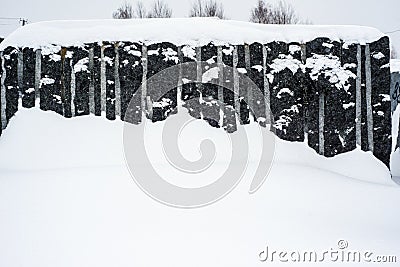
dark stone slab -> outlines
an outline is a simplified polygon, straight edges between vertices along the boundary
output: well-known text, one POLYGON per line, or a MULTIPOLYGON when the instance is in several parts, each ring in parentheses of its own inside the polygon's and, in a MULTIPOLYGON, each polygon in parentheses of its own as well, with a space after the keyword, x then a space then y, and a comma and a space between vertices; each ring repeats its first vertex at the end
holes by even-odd
POLYGON ((114 71, 115 57, 115 48, 113 43, 103 42, 104 50, 104 57, 106 69, 105 68, 106 90, 106 118, 110 120, 116 120, 115 103, 116 96, 115 93, 115 75, 114 71))
POLYGON ((222 46, 222 61, 224 65, 229 67, 224 69, 224 84, 231 89, 223 88, 224 113, 223 124, 223 128, 229 133, 234 133, 237 129, 236 119, 238 114, 235 113, 234 90, 233 92, 234 87, 233 72, 233 53, 234 47, 231 45, 222 46))
POLYGON ((331 40, 328 38, 317 38, 307 43, 307 58, 311 57, 313 53, 314 54, 325 55, 329 55, 336 56, 340 58, 341 56, 341 49, 342 47, 340 42, 331 40))
MULTIPOLYGON (((201 109, 202 114, 204 119, 213 127, 219 128, 220 112, 220 106, 218 103, 218 84, 219 80, 218 77, 214 77, 209 81, 202 84, 201 90, 202 94, 201 109)), ((205 64, 202 64, 202 69, 203 77, 205 78, 209 76, 207 73, 211 73, 213 68, 218 70, 217 59, 217 48, 218 47, 211 43, 202 47, 201 48, 201 61, 205 64)))
MULTIPOLYGON (((250 119, 249 106, 247 102, 246 103, 248 92, 247 87, 244 79, 239 79, 239 89, 240 111, 240 123, 244 125, 250 123, 250 119)), ((248 75, 247 74, 245 58, 245 49, 244 45, 237 45, 238 61, 237 68, 239 73, 248 75)))
POLYGON ((138 94, 141 92, 137 90, 141 87, 143 74, 142 55, 142 45, 138 43, 125 42, 121 43, 118 49, 119 55, 119 73, 121 92, 121 119, 127 122, 136 124, 140 123, 141 119, 141 108, 140 97, 133 98, 134 103, 129 104, 134 94, 138 94))
POLYGON ((365 45, 361 45, 361 53, 362 57, 361 64, 362 62, 361 71, 361 99, 362 97, 361 106, 362 119, 361 126, 361 149, 364 151, 369 151, 368 136, 367 116, 367 112, 366 91, 366 72, 365 63, 366 59, 365 54, 365 45))
POLYGON ((73 52, 66 48, 62 48, 61 53, 61 91, 63 100, 64 110, 64 117, 70 118, 75 114, 72 114, 72 106, 71 108, 72 103, 71 82, 72 66, 72 62, 73 52))
MULTIPOLYGON (((259 92, 263 94, 257 94, 257 92, 253 92, 252 95, 253 96, 252 103, 253 114, 263 114, 263 116, 256 116, 255 119, 256 121, 260 120, 265 121, 265 112, 266 108, 264 98, 264 85, 263 62, 263 45, 259 43, 254 43, 249 46, 250 54, 250 67, 247 71, 248 76, 257 87, 259 92)), ((265 126, 265 123, 261 124, 265 126)))
POLYGON ((15 114, 18 109, 18 100, 19 96, 18 77, 17 73, 18 63, 18 50, 13 47, 8 47, 3 51, 4 59, 4 66, 6 73, 5 72, 6 78, 5 76, 4 84, 6 92, 6 116, 8 122, 11 117, 15 114))
MULTIPOLYGON (((5 104, 6 103, 2 103, 2 90, 1 86, 2 86, 0 83, 0 136, 1 136, 3 128, 3 122, 1 114, 1 110, 2 110, 5 104)), ((2 57, 0 57, 0 80, 1 79, 3 75, 3 68, 1 66, 3 66, 2 57)), ((0 42, 2 41, 1 39, 0 42)))
POLYGON ((93 69, 91 73, 91 78, 94 88, 94 97, 95 115, 97 116, 101 116, 101 46, 97 43, 95 43, 91 45, 93 49, 93 69))
POLYGON ((56 112, 61 115, 63 115, 63 106, 61 94, 61 82, 62 64, 60 52, 60 48, 54 46, 52 50, 44 51, 42 49, 42 54, 41 67, 42 65, 41 77, 40 108, 43 110, 51 110, 56 112))
MULTIPOLYGON (((348 74, 348 79, 342 83, 336 83, 332 81, 336 78, 325 77, 327 75, 320 75, 323 77, 318 82, 318 86, 324 88, 325 99, 324 138, 324 156, 331 157, 355 149, 356 141, 355 131, 356 105, 356 81, 357 65, 355 62, 351 63, 342 64, 339 57, 336 54, 337 51, 341 51, 342 44, 333 41, 330 53, 327 60, 338 63, 338 69, 335 71, 340 71, 348 74)), ((353 53, 357 54, 357 46, 352 45, 353 53)))
POLYGON ((390 42, 388 37, 384 37, 379 40, 370 44, 371 60, 372 90, 372 104, 373 114, 374 136, 374 155, 389 167, 392 142, 391 127, 391 112, 390 89, 390 66, 389 68, 390 60, 390 42))
POLYGON ((35 62, 36 54, 34 50, 35 49, 25 47, 23 50, 23 77, 22 100, 22 106, 26 108, 31 108, 35 106, 35 62))
POLYGON ((75 75, 75 96, 74 100, 75 112, 75 116, 90 115, 89 104, 89 96, 90 76, 91 76, 89 68, 89 47, 74 47, 70 49, 73 53, 72 64, 75 75))
MULTIPOLYGON (((169 84, 171 81, 171 77, 163 77, 159 72, 165 69, 170 67, 175 66, 179 63, 177 48, 174 44, 166 42, 154 44, 148 46, 148 66, 147 79, 154 75, 158 74, 159 80, 161 82, 166 82, 169 84)), ((151 98, 153 103, 153 112, 152 121, 160 121, 164 120, 171 114, 176 113, 177 101, 177 93, 178 77, 172 77, 176 86, 175 88, 171 88, 168 92, 158 99, 154 99, 154 95, 152 92, 153 90, 157 90, 157 88, 147 88, 148 94, 151 98)), ((154 86, 158 87, 157 85, 154 86)))
POLYGON ((197 69, 196 60, 196 47, 188 46, 182 46, 181 51, 182 63, 188 63, 189 65, 185 64, 185 68, 182 69, 182 91, 181 96, 183 103, 183 107, 185 107, 188 111, 191 116, 197 119, 201 119, 201 106, 199 100, 200 99, 201 85, 195 82, 196 78, 197 69))
POLYGON ((279 138, 289 141, 304 141, 303 118, 303 98, 305 89, 312 90, 312 84, 303 72, 301 68, 302 63, 290 54, 288 44, 278 42, 274 42, 266 45, 268 53, 267 58, 267 68, 270 87, 270 106, 274 121, 272 126, 273 130, 279 138), (297 68, 290 69, 286 67, 282 68, 279 66, 287 66, 288 63, 297 65, 297 68))

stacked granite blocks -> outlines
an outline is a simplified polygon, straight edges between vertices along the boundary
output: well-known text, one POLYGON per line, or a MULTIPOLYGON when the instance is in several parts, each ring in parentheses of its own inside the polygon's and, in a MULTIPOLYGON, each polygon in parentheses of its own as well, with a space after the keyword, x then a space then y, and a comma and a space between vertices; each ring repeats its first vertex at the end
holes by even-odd
POLYGON ((75 47, 63 47, 55 45, 36 50, 28 47, 20 49, 9 47, 2 52, 1 61, 2 89, 0 93, 1 123, 4 127, 17 110, 20 96, 24 108, 34 107, 38 97, 41 109, 54 111, 66 117, 71 117, 92 114, 113 120, 119 117, 125 121, 136 124, 142 123, 142 113, 154 122, 165 120, 170 115, 176 113, 179 100, 193 118, 206 120, 213 127, 221 127, 230 133, 237 131, 237 123, 246 124, 256 121, 263 126, 270 124, 273 132, 282 140, 305 142, 319 154, 330 157, 353 150, 358 146, 367 151, 373 151, 374 155, 388 166, 391 146, 391 106, 390 97, 389 40, 385 37, 372 43, 364 45, 341 42, 324 38, 318 38, 304 44, 279 42, 224 45, 212 43, 203 46, 183 45, 179 46, 166 42, 147 45, 130 41, 93 43, 75 47), (249 84, 249 78, 262 94, 254 91, 249 84), (173 78, 165 71, 171 68, 175 69, 173 78), (152 79, 158 82, 149 84, 145 81, 152 79), (169 88, 160 95, 160 91, 165 89, 166 82, 169 88))

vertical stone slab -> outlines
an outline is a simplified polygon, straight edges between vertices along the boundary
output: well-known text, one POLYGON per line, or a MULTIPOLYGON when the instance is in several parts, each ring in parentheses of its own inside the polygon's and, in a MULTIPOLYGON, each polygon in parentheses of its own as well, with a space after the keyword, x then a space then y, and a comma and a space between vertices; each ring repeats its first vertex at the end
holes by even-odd
POLYGON ((102 67, 105 67, 105 64, 103 63, 102 56, 103 55, 102 48, 98 43, 95 43, 91 45, 91 46, 93 50, 93 69, 91 72, 91 82, 93 85, 94 89, 94 114, 97 116, 101 116, 102 108, 102 88, 103 90, 102 81, 102 67))
MULTIPOLYGON (((222 46, 218 46, 217 49, 217 56, 218 76, 218 100, 220 104, 220 114, 223 114, 223 108, 224 98, 223 94, 224 84, 224 70, 223 57, 222 46)), ((223 122, 222 124, 220 119, 220 126, 223 126, 223 122)))
MULTIPOLYGON (((179 60, 178 55, 177 48, 174 44, 166 42, 154 44, 148 46, 148 67, 147 78, 157 74, 161 71, 165 69, 179 64, 179 60)), ((152 101, 152 121, 158 121, 165 120, 169 115, 176 112, 177 102, 177 93, 178 77, 173 77, 174 81, 173 83, 177 86, 168 92, 163 95, 160 99, 155 99, 153 91, 158 89, 156 88, 147 88, 148 94, 152 101)), ((167 77, 159 76, 161 82, 166 82, 170 83, 172 77, 167 77)))
MULTIPOLYGON (((245 103, 247 104, 247 108, 249 111, 249 117, 248 121, 249 123, 252 121, 256 120, 254 112, 254 110, 250 110, 250 107, 254 107, 253 102, 254 101, 252 91, 247 84, 247 82, 243 83, 243 87, 246 91, 244 97, 245 103)), ((250 53, 250 48, 249 44, 245 43, 244 46, 244 50, 245 70, 245 76, 249 77, 250 79, 251 73, 251 65, 250 60, 251 62, 250 53)))
POLYGON ((366 60, 365 53, 366 47, 365 45, 361 45, 361 149, 364 151, 369 151, 368 137, 367 118, 367 111, 366 82, 366 60))
POLYGON ((79 116, 86 115, 90 114, 89 105, 89 92, 90 82, 89 59, 89 52, 88 47, 74 47, 70 49, 73 51, 72 65, 73 63, 73 69, 75 76, 75 97, 73 100, 75 108, 75 116, 79 116))
POLYGON ((178 46, 177 49, 179 65, 179 73, 177 91, 177 112, 179 113, 181 108, 183 104, 182 99, 182 95, 183 79, 182 81, 183 75, 183 66, 182 68, 183 59, 182 46, 178 46))
POLYGON ((23 49, 23 58, 24 62, 23 62, 22 93, 22 106, 26 108, 31 108, 35 106, 35 65, 36 54, 34 49, 27 47, 23 49))
MULTIPOLYGON (((362 96, 356 92, 358 87, 361 91, 361 82, 357 87, 358 67, 358 44, 350 44, 342 43, 341 58, 341 66, 346 70, 350 71, 353 75, 348 79, 347 83, 347 87, 346 94, 343 94, 343 91, 339 91, 342 93, 339 99, 344 99, 340 102, 344 110, 339 110, 337 115, 339 120, 337 122, 346 122, 341 125, 345 126, 341 134, 341 140, 344 144, 340 153, 348 152, 356 149, 357 144, 356 135, 357 114, 356 110, 357 102, 361 105, 361 99, 357 100, 357 96, 362 96)), ((361 117, 360 118, 360 122, 359 126, 361 126, 361 117)), ((361 142, 361 137, 359 141, 361 142)), ((361 109, 360 105, 359 109, 361 109)), ((361 116, 360 112, 359 116, 361 116)))
POLYGON ((41 53, 41 49, 37 49, 36 51, 35 49, 35 99, 38 100, 40 99, 41 83, 41 61, 42 57, 41 53))
POLYGON ((344 47, 342 43, 324 38, 319 38, 307 44, 307 58, 306 67, 307 73, 315 84, 315 92, 307 92, 308 117, 307 124, 309 128, 308 135, 309 145, 317 151, 325 156, 330 157, 355 149, 355 138, 354 134, 355 122, 355 80, 357 76, 354 72, 357 65, 354 61, 356 61, 356 57, 348 58, 349 52, 352 56, 354 52, 349 50, 348 47, 344 47), (318 109, 319 118, 317 122, 313 114, 316 109, 317 96, 320 103, 318 109), (317 125, 318 127, 318 145, 316 142, 316 137, 315 130, 317 125), (348 61, 343 61, 344 57, 348 61), (321 54, 313 53, 316 51, 321 54))
POLYGON ((5 128, 7 124, 6 111, 6 90, 4 84, 6 72, 5 71, 3 52, 4 51, 0 51, 0 135, 5 128))
POLYGON ((362 139, 361 135, 362 111, 361 107, 362 105, 361 82, 362 84, 362 50, 361 45, 357 45, 357 69, 356 90, 356 145, 361 146, 362 139))
POLYGON ((100 51, 101 56, 100 73, 100 101, 101 113, 106 112, 107 94, 107 88, 106 69, 107 61, 108 57, 105 56, 105 51, 106 45, 102 42, 100 51))
MULTIPOLYGON (((243 79, 239 79, 239 92, 240 114, 240 123, 244 125, 250 123, 250 119, 249 106, 247 102, 248 98, 248 89, 243 79)), ((238 72, 244 75, 247 75, 246 64, 246 60, 245 45, 238 45, 236 46, 237 52, 237 60, 236 68, 238 72)))
POLYGON ((201 93, 201 84, 196 83, 196 81, 199 76, 201 80, 201 65, 196 63, 201 61, 201 48, 188 45, 185 45, 180 48, 182 55, 182 63, 185 67, 181 67, 182 75, 182 87, 181 98, 183 102, 183 107, 186 108, 191 116, 197 119, 201 119, 201 107, 199 102, 201 93))
POLYGON ((94 50, 93 45, 88 45, 89 53, 89 69, 90 75, 89 94, 89 110, 90 114, 95 114, 95 92, 94 73, 94 50))
POLYGON ((223 65, 229 67, 224 69, 223 82, 225 85, 234 90, 234 91, 230 90, 226 88, 223 88, 223 96, 224 108, 223 115, 224 113, 223 124, 223 128, 229 133, 234 133, 237 129, 236 118, 240 113, 235 113, 235 99, 238 103, 238 96, 239 84, 237 74, 237 70, 234 79, 234 73, 236 69, 233 62, 234 54, 235 47, 231 45, 225 45, 221 47, 222 53, 222 61, 223 65), (238 94, 235 97, 235 92, 238 94))
POLYGON ((252 100, 253 114, 265 114, 261 117, 255 117, 255 120, 261 122, 259 123, 264 127, 267 120, 266 115, 266 108, 265 101, 269 101, 269 84, 265 85, 263 84, 266 82, 268 83, 265 73, 266 72, 264 62, 266 65, 266 60, 267 52, 264 56, 265 48, 261 43, 254 43, 249 45, 249 57, 247 70, 248 76, 262 93, 264 97, 260 98, 262 96, 254 92, 248 93, 250 99, 250 96, 252 100), (267 87, 267 92, 265 91, 267 87))
POLYGON ((213 127, 219 128, 220 112, 220 107, 218 103, 218 91, 219 89, 217 84, 219 83, 219 69, 217 63, 217 47, 211 43, 202 47, 201 48, 201 61, 203 62, 202 67, 202 90, 201 109, 204 121, 205 120, 213 127))
POLYGON ((370 50, 372 85, 371 99, 373 123, 373 133, 374 155, 389 167, 390 157, 392 145, 391 126, 391 112, 390 89, 390 64, 390 43, 388 37, 384 37, 379 40, 369 44, 370 50))
MULTIPOLYGON (((308 123, 308 117, 309 115, 307 99, 308 100, 307 94, 307 90, 304 89, 303 92, 303 126, 304 140, 308 145, 308 134, 309 130, 308 123)), ((306 63, 307 57, 307 45, 303 43, 301 44, 300 45, 300 58, 303 65, 307 64, 306 63)))
MULTIPOLYGON (((319 81, 319 86, 324 86, 325 107, 324 140, 324 155, 328 157, 332 157, 339 154, 353 150, 355 147, 355 96, 356 92, 355 89, 356 69, 357 63, 343 63, 343 50, 346 50, 342 43, 334 41, 326 41, 322 44, 326 47, 326 54, 321 59, 325 62, 326 66, 320 70, 323 74, 324 78, 319 81), (341 51, 341 55, 337 55, 337 51, 341 51)), ((356 62, 356 50, 353 50, 353 58, 356 62)))
POLYGON ((234 92, 234 102, 235 112, 237 116, 239 122, 240 124, 241 116, 240 94, 240 90, 238 66, 239 59, 238 52, 238 46, 236 45, 234 46, 233 55, 233 72, 234 92))
POLYGON ((368 149, 373 152, 374 148, 373 133, 373 126, 372 105, 371 97, 372 91, 372 87, 371 66, 371 56, 369 44, 367 44, 365 50, 365 58, 366 58, 365 62, 366 76, 366 105, 367 115, 366 119, 367 125, 368 149))
POLYGON ((146 44, 142 44, 142 55, 143 73, 142 77, 141 94, 141 120, 147 116, 147 98, 148 94, 147 89, 147 85, 148 65, 148 49, 146 44))
POLYGON ((114 44, 107 42, 103 42, 104 52, 105 72, 106 94, 106 118, 110 120, 115 120, 116 116, 115 111, 115 101, 116 97, 115 92, 115 72, 114 74, 115 68, 114 66, 115 62, 115 51, 114 44))
POLYGON ((138 43, 125 42, 120 44, 118 48, 119 54, 119 72, 121 96, 121 120, 135 124, 139 124, 141 121, 141 97, 136 97, 131 101, 134 101, 130 107, 129 104, 134 94, 138 94, 142 82, 143 76, 142 53, 142 45, 138 43), (128 107, 131 108, 128 111, 128 107))
POLYGON ((321 155, 325 155, 325 92, 321 91, 323 92, 320 91, 319 96, 319 126, 319 154, 321 155))
POLYGON ((42 50, 41 66, 42 67, 41 78, 40 108, 43 110, 51 110, 63 116, 63 106, 61 94, 61 73, 62 69, 61 58, 61 47, 57 46, 50 46, 42 50))
POLYGON ((114 46, 115 52, 114 72, 115 80, 115 115, 121 117, 121 91, 119 73, 119 50, 118 48, 121 43, 115 43, 115 48, 114 46))
POLYGON ((15 114, 18 109, 19 90, 18 81, 18 49, 12 47, 8 47, 3 51, 4 63, 4 70, 3 75, 5 76, 4 81, 5 92, 6 102, 6 121, 8 122, 13 115, 15 114))
MULTIPOLYGON (((303 118, 303 80, 305 80, 305 76, 303 72, 303 65, 300 60, 294 57, 293 52, 300 49, 299 44, 288 44, 280 42, 273 42, 265 45, 268 52, 267 61, 267 76, 270 86, 270 99, 271 111, 274 117, 274 123, 271 127, 279 138, 289 141, 304 141, 303 118), (298 49, 293 49, 292 46, 298 49)), ((318 114, 318 108, 315 113, 318 114)), ((315 102, 318 104, 318 100, 315 102)))
POLYGON ((61 50, 61 85, 62 99, 64 111, 64 117, 71 118, 75 113, 75 105, 73 104, 72 89, 73 86, 74 90, 74 99, 75 97, 75 72, 74 75, 74 83, 71 87, 72 66, 72 62, 73 52, 68 50, 67 48, 63 47, 61 50), (74 112, 72 112, 72 107, 74 107, 74 112))

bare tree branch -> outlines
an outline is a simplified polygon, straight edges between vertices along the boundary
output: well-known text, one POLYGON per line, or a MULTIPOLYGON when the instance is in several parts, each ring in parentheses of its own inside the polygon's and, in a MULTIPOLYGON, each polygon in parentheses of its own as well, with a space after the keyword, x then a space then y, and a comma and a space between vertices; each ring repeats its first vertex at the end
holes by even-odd
POLYGON ((224 14, 224 9, 222 4, 218 4, 215 0, 197 0, 197 1, 193 3, 189 14, 190 17, 217 17, 221 19, 225 19, 226 18, 224 14))
POLYGON ((137 2, 135 10, 135 18, 146 18, 147 16, 147 12, 145 7, 143 3, 144 2, 138 1, 140 2, 137 2))
POLYGON ((170 18, 172 15, 172 9, 170 9, 166 3, 162 0, 155 0, 151 9, 147 16, 150 18, 170 18))
POLYGON ((132 5, 130 3, 126 2, 124 2, 112 15, 114 19, 129 19, 133 18, 134 14, 132 5))
MULTIPOLYGON (((282 0, 276 5, 273 5, 265 2, 265 0, 259 0, 256 6, 251 10, 250 21, 252 22, 266 24, 297 24, 301 22, 294 9, 292 5, 282 0)), ((312 24, 307 19, 303 24, 312 24)))

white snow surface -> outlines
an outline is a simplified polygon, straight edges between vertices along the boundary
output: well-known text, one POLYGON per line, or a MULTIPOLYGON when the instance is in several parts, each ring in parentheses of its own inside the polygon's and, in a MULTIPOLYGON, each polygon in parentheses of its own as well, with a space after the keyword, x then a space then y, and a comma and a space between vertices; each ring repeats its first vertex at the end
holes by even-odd
MULTIPOLYGON (((370 251, 382 255, 396 255, 399 261, 400 219, 398 208, 400 201, 400 188, 392 182, 388 170, 368 152, 358 150, 329 159, 320 156, 303 143, 294 143, 277 140, 275 162, 265 183, 254 195, 248 195, 249 186, 255 170, 259 148, 256 123, 245 127, 250 137, 251 158, 246 174, 236 189, 216 204, 199 209, 187 210, 172 208, 156 202, 141 191, 132 179, 124 163, 122 140, 122 122, 91 116, 66 119, 53 112, 45 112, 35 108, 19 110, 1 137, 0 144, 0 266, 60 267, 74 266, 251 266, 282 265, 258 261, 258 255, 268 245, 270 249, 324 251, 336 248, 339 239, 348 241, 350 250, 370 251)), ((215 141, 217 152, 216 165, 209 169, 213 172, 204 177, 206 183, 224 168, 229 150, 220 148, 229 143, 223 130, 212 128, 201 120, 195 120, 183 129, 179 140, 182 154, 190 160, 198 158, 200 141, 206 137, 215 141)), ((149 156, 156 168, 166 174, 174 174, 161 152, 160 139, 164 122, 148 124, 145 141, 149 156)), ((172 116, 188 116, 184 109, 172 116)), ((351 263, 350 266, 364 266, 364 263, 351 263)), ((294 266, 309 266, 303 262, 294 266)))
POLYGON ((400 74, 400 59, 392 59, 390 62, 390 69, 392 73, 397 72, 399 72, 400 74))
POLYGON ((51 45, 78 46, 83 44, 104 41, 127 41, 142 42, 148 44, 162 42, 171 42, 177 45, 205 45, 211 42, 218 44, 239 44, 256 42, 265 43, 273 41, 298 42, 303 43, 319 37, 326 37, 332 40, 341 40, 347 43, 366 43, 375 41, 385 35, 377 29, 363 26, 351 26, 347 25, 335 26, 299 25, 266 25, 230 20, 222 20, 215 18, 162 18, 164 19, 94 20, 70 20, 48 21, 29 24, 16 30, 7 37, 0 45, 0 51, 8 46, 40 48, 51 45))

